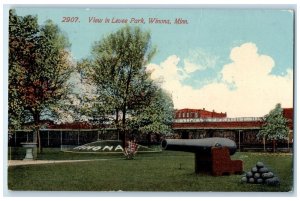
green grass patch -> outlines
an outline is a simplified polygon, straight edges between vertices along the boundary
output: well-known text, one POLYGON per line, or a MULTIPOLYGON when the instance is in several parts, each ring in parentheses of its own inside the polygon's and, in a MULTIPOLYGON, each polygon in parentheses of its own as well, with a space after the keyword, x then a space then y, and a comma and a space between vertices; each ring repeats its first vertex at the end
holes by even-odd
POLYGON ((164 151, 160 153, 138 153, 135 160, 126 160, 120 155, 90 154, 81 154, 67 153, 50 150, 47 150, 39 159, 55 159, 59 160, 64 159, 109 159, 107 160, 98 160, 83 162, 63 163, 36 165, 16 166, 8 168, 8 186, 10 190, 60 191, 162 191, 166 192, 175 191, 204 192, 212 191, 213 192, 287 192, 293 190, 293 160, 292 155, 288 154, 254 153, 248 153, 238 152, 231 159, 240 159, 244 161, 244 170, 249 171, 258 161, 262 162, 280 178, 281 184, 278 186, 270 186, 258 184, 249 184, 240 182, 242 175, 229 175, 216 177, 206 174, 194 174, 194 154, 190 153, 170 151, 164 151))

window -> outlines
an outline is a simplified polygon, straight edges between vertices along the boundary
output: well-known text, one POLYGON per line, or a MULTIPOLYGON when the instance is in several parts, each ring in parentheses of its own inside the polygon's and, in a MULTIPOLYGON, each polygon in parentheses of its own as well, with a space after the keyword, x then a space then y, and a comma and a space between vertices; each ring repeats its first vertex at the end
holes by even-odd
POLYGON ((185 113, 182 113, 182 117, 185 118, 185 113))
POLYGON ((189 118, 189 113, 187 113, 187 118, 189 118))
POLYGON ((195 112, 195 118, 198 118, 198 114, 199 113, 195 112))

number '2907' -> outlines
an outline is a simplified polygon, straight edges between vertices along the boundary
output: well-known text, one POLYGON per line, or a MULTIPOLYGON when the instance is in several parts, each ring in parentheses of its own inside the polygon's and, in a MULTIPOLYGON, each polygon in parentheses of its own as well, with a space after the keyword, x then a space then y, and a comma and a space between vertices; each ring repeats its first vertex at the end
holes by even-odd
POLYGON ((68 22, 75 23, 80 22, 79 17, 63 17, 62 20, 62 22, 68 22))

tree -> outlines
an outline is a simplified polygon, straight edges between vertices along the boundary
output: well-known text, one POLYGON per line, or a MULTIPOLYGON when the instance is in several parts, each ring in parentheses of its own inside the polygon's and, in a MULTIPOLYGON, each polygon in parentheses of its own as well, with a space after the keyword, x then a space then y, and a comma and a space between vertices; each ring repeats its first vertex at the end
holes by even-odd
POLYGON ((94 125, 99 126, 104 126, 104 124, 109 124, 113 123, 113 108, 109 105, 105 105, 102 98, 99 97, 99 91, 97 94, 97 87, 92 79, 95 77, 94 72, 92 61, 89 59, 83 59, 77 62, 77 71, 80 76, 80 83, 76 86, 80 86, 78 91, 74 93, 79 101, 81 106, 80 105, 79 115, 87 117, 90 122, 94 125))
POLYGON ((56 108, 56 111, 59 117, 56 121, 56 123, 62 123, 78 121, 83 121, 87 122, 93 117, 97 115, 95 108, 95 104, 97 103, 97 98, 98 96, 96 92, 96 88, 87 75, 88 71, 89 64, 90 64, 88 60, 84 59, 84 60, 77 62, 76 69, 70 76, 68 83, 73 86, 70 92, 67 96, 67 99, 62 100, 59 102, 63 107, 56 108))
POLYGON ((287 121, 286 119, 283 115, 283 111, 281 107, 281 104, 277 104, 274 109, 269 112, 269 114, 265 115, 264 118, 264 123, 262 127, 262 128, 257 135, 258 138, 263 138, 268 140, 272 140, 273 146, 273 152, 275 152, 276 146, 276 141, 279 140, 286 140, 287 138, 289 133, 289 129, 287 125, 287 121))
POLYGON ((125 144, 126 132, 128 130, 127 120, 130 115, 130 112, 138 108, 149 104, 152 100, 157 89, 150 78, 150 73, 146 71, 146 66, 154 55, 157 49, 152 48, 150 40, 151 38, 150 33, 142 31, 139 27, 132 27, 126 26, 115 32, 110 34, 94 44, 92 52, 93 55, 92 64, 93 69, 92 78, 96 86, 99 97, 98 102, 100 108, 106 108, 106 111, 115 115, 115 119, 114 123, 117 129, 121 131, 121 138, 125 144))
POLYGON ((162 89, 158 89, 156 92, 154 97, 150 104, 145 107, 140 108, 136 110, 132 116, 129 121, 131 129, 137 130, 143 133, 152 133, 165 135, 171 133, 172 129, 171 126, 173 122, 174 113, 174 109, 173 102, 170 95, 162 89))
POLYGON ((17 83, 23 83, 25 71, 25 69, 19 66, 28 66, 30 61, 33 56, 30 51, 34 44, 33 36, 38 32, 38 28, 37 19, 31 16, 27 16, 23 18, 19 17, 15 14, 15 10, 10 10, 9 15, 9 91, 9 128, 12 129, 20 128, 21 124, 25 122, 26 115, 22 104, 21 103, 21 99, 17 83))
POLYGON ((37 22, 37 17, 29 15, 24 17, 17 16, 14 10, 10 10, 9 23, 9 114, 10 124, 14 119, 18 119, 25 116, 25 121, 31 121, 33 125, 35 140, 39 146, 39 151, 41 151, 41 140, 39 130, 43 118, 48 118, 55 115, 55 109, 59 100, 66 98, 69 88, 67 82, 73 70, 68 49, 70 45, 66 37, 62 34, 57 25, 53 24, 49 19, 43 26, 39 26, 37 22))

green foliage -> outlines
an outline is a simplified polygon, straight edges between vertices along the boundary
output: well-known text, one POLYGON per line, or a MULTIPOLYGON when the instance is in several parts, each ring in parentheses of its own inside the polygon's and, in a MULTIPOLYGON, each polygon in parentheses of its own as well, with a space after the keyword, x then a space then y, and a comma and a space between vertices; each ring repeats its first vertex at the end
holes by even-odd
POLYGON ((146 73, 145 66, 154 53, 156 51, 151 49, 150 44, 150 34, 147 32, 143 32, 138 28, 133 29, 127 26, 109 35, 99 42, 96 42, 93 48, 93 70, 94 70, 92 78, 98 88, 99 102, 104 103, 105 107, 109 107, 114 111, 121 111, 126 113, 127 109, 134 107, 135 104, 139 104, 144 100, 146 100, 147 92, 145 89, 152 85, 149 79, 149 74, 146 73))
POLYGON ((66 37, 62 34, 57 25, 53 24, 49 19, 43 26, 38 25, 38 21, 37 17, 29 15, 24 17, 17 16, 14 10, 10 10, 9 23, 9 129, 15 129, 26 123, 30 123, 34 131, 34 141, 39 143, 39 152, 41 152, 41 141, 39 131, 43 118, 46 119, 54 118, 56 113, 55 110, 59 105, 59 101, 65 98, 70 89, 67 82, 73 70, 68 49, 70 45, 66 37))
POLYGON ((167 134, 172 131, 171 126, 173 121, 174 111, 173 102, 169 94, 162 90, 163 89, 158 89, 155 96, 153 100, 150 104, 135 111, 133 117, 129 121, 130 126, 132 129, 136 129, 144 133, 152 133, 167 134))
POLYGON ((151 36, 149 32, 144 32, 138 27, 133 27, 125 26, 119 30, 110 34, 94 44, 92 52, 92 59, 80 62, 81 69, 84 69, 86 76, 90 78, 97 87, 97 100, 95 105, 99 113, 110 117, 114 115, 114 123, 117 128, 123 131, 133 129, 137 126, 139 130, 156 132, 160 131, 164 133, 169 132, 169 123, 171 119, 171 115, 173 108, 173 104, 170 98, 168 98, 154 82, 150 77, 151 73, 146 70, 146 66, 154 55, 157 49, 151 46, 151 36), (147 123, 142 123, 142 121, 147 121, 147 123), (161 117, 157 117, 161 114, 161 117))
POLYGON ((29 15, 22 18, 16 15, 15 10, 10 10, 9 15, 9 82, 9 91, 9 128, 19 128, 26 119, 25 106, 23 105, 20 93, 23 90, 19 86, 24 84, 26 78, 25 76, 27 69, 21 66, 28 66, 33 58, 32 53, 35 41, 33 37, 37 34, 38 30, 37 18, 29 15))
POLYGON ((9 23, 9 126, 12 130, 25 122, 34 122, 34 126, 39 126, 41 120, 41 116, 48 117, 54 114, 53 110, 57 105, 58 101, 64 98, 70 87, 65 83, 69 78, 72 71, 72 67, 70 59, 70 53, 67 49, 70 45, 66 37, 62 34, 57 25, 53 24, 49 19, 43 26, 38 25, 37 21, 37 17, 29 15, 24 17, 17 16, 14 10, 10 10, 9 23))
POLYGON ((78 98, 79 98, 82 104, 80 108, 80 114, 85 115, 90 117, 94 117, 101 121, 102 123, 111 119, 110 115, 113 115, 115 110, 113 106, 113 98, 107 95, 107 91, 102 91, 100 86, 97 86, 95 79, 99 80, 100 79, 106 79, 101 75, 103 74, 95 75, 95 69, 99 67, 95 66, 94 60, 87 59, 83 59, 77 63, 77 70, 80 75, 81 79, 81 83, 85 89, 89 89, 91 91, 86 90, 82 90, 77 94, 80 94, 78 98))
POLYGON ((288 136, 289 132, 288 126, 287 125, 287 121, 285 117, 283 115, 282 109, 280 104, 277 104, 275 108, 268 113, 264 118, 264 122, 265 122, 260 131, 257 135, 258 138, 265 138, 268 140, 286 140, 288 136))

